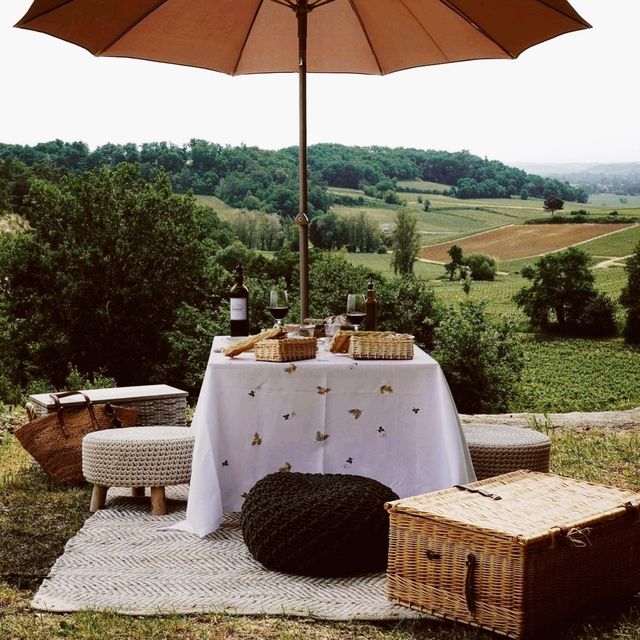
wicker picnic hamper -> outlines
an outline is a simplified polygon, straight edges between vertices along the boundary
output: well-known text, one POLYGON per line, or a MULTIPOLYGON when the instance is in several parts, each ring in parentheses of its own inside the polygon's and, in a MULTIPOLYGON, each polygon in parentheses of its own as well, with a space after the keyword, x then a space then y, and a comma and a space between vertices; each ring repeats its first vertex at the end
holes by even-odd
POLYGON ((543 630, 602 604, 640 591, 640 494, 619 489, 536 472, 517 471, 472 484, 387 503, 390 519, 390 541, 387 583, 389 598, 395 602, 439 617, 463 622, 514 638, 540 637, 543 630))
MULTIPOLYGON (((96 406, 107 402, 138 410, 137 426, 164 425, 187 426, 187 392, 168 385, 146 385, 138 386, 84 390, 96 406)), ((31 396, 27 409, 31 411, 34 417, 42 417, 54 411, 55 407, 50 400, 50 394, 37 394, 31 396)), ((74 402, 72 397, 68 402, 64 400, 65 407, 81 406, 81 401, 74 402)))
POLYGON ((348 353, 353 359, 362 359, 405 360, 413 358, 413 352, 414 340, 413 336, 405 334, 371 332, 367 335, 360 335, 360 332, 356 332, 351 337, 349 342, 348 353))
POLYGON ((311 359, 316 357, 317 341, 316 337, 299 337, 295 338, 269 339, 259 341, 254 346, 255 359, 261 361, 284 362, 307 359, 311 359))

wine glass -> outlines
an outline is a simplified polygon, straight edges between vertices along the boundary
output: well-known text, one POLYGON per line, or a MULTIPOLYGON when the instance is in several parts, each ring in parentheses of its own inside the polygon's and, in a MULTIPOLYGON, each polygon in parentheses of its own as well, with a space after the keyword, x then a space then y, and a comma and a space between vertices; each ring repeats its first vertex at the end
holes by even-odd
POLYGON ((366 315, 365 296, 362 294, 349 293, 347 297, 347 302, 346 315, 348 320, 354 325, 355 331, 359 331, 359 326, 364 320, 366 315))
POLYGON ((269 311, 276 321, 275 326, 282 326, 282 321, 286 316, 289 309, 289 305, 287 293, 285 289, 275 288, 270 291, 269 311))

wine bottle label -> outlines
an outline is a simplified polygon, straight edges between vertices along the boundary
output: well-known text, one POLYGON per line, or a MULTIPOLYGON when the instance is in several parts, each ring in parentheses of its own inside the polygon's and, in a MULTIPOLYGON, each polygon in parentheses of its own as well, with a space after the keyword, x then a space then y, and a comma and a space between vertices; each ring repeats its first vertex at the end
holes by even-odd
POLYGON ((230 298, 230 320, 238 320, 242 321, 247 319, 247 298, 230 298))

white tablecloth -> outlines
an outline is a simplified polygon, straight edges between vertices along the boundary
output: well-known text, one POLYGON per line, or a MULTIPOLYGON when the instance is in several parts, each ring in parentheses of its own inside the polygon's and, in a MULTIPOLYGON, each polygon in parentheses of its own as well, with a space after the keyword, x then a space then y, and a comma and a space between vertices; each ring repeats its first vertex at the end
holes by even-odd
POLYGON ((259 479, 280 469, 298 472, 356 474, 376 479, 390 487, 402 498, 473 481, 475 476, 454 403, 444 376, 437 362, 416 346, 413 361, 356 361, 345 355, 335 355, 320 349, 316 359, 286 363, 257 362, 252 352, 230 359, 218 352, 223 339, 218 337, 214 340, 193 422, 196 438, 186 520, 175 527, 203 536, 216 529, 222 521, 223 512, 240 510, 246 494, 259 479))

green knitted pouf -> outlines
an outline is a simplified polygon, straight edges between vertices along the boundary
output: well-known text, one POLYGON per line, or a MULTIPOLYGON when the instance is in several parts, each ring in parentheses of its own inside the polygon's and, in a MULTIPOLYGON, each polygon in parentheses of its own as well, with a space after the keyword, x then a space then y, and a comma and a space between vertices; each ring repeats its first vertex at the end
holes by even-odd
POLYGON ((279 472, 267 476, 257 482, 246 497, 241 514, 241 523, 244 540, 254 558, 271 570, 308 576, 333 577, 380 571, 386 569, 389 531, 389 521, 383 503, 399 498, 392 490, 376 480, 354 475, 279 472))

